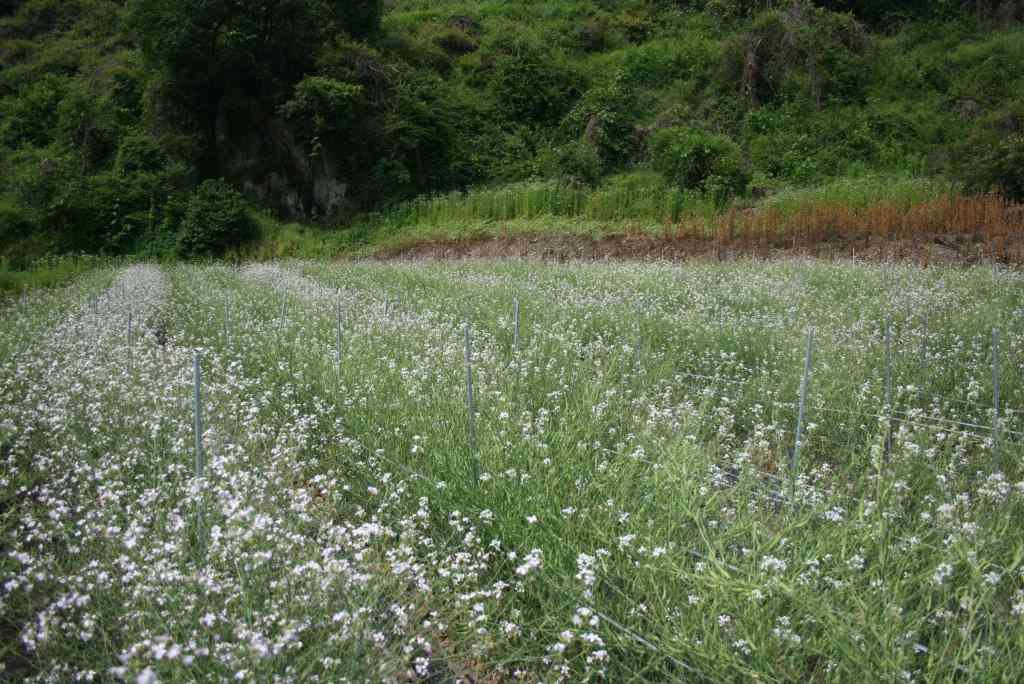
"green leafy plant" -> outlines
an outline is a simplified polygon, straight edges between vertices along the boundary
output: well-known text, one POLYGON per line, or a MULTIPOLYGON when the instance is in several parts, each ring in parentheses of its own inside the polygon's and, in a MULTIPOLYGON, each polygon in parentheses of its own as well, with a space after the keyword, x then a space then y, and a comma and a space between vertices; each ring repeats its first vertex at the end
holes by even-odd
POLYGON ((969 185, 976 190, 996 190, 1009 199, 1020 201, 1024 200, 1024 133, 1016 133, 1004 136, 995 143, 982 148, 976 158, 968 162, 965 174, 969 185))
POLYGON ((714 198, 716 204, 723 205, 732 197, 744 193, 749 182, 749 175, 745 169, 740 148, 734 141, 724 135, 716 135, 693 129, 674 127, 655 131, 651 141, 651 154, 654 167, 673 183, 684 189, 706 192, 714 198))
POLYGON ((209 179, 199 185, 189 199, 179 231, 178 248, 180 254, 190 257, 219 254, 250 237, 254 229, 253 224, 246 212, 246 207, 241 194, 222 179, 209 179))

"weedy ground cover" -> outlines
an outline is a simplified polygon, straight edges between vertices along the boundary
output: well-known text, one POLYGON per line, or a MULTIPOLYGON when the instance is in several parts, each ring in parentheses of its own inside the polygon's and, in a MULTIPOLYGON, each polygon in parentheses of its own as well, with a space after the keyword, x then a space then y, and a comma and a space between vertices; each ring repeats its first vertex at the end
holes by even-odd
POLYGON ((0 375, 3 474, 0 478, 0 625, 6 674, 35 681, 442 681, 451 679, 550 681, 914 680, 1019 680, 1024 666, 1016 654, 1024 637, 1024 543, 1019 534, 1022 506, 1024 291, 1019 273, 988 268, 934 269, 789 260, 722 264, 350 263, 294 262, 243 267, 142 265, 97 275, 51 299, 51 309, 5 308, 26 325, 4 326, 0 375), (193 465, 192 360, 199 351, 207 469, 197 478, 193 465), (800 462, 791 458, 807 329, 815 332, 800 462), (475 393, 475 448, 469 446, 465 325, 470 327, 469 370, 475 393))
POLYGON ((16 296, 34 288, 59 286, 67 284, 89 271, 106 266, 110 267, 115 263, 115 259, 85 255, 69 255, 67 256, 52 256, 34 260, 32 263, 17 263, 13 265, 8 260, 0 258, 0 298, 16 296))
MULTIPOLYGON (((1020 236, 1024 227, 1024 206, 994 194, 964 195, 942 182, 897 176, 876 176, 842 179, 814 188, 784 190, 760 200, 718 207, 709 200, 666 185, 663 180, 649 173, 637 172, 623 175, 596 189, 550 182, 532 182, 417 199, 347 230, 345 250, 366 254, 413 247, 425 243, 560 235, 598 239, 620 235, 713 243, 750 253, 776 248, 803 249, 832 244, 856 253, 858 244, 878 240, 911 243, 936 241, 955 250, 964 245, 980 245, 984 257, 1013 265, 1024 261, 1020 236)), ((319 257, 320 253, 308 246, 309 256, 319 257)))

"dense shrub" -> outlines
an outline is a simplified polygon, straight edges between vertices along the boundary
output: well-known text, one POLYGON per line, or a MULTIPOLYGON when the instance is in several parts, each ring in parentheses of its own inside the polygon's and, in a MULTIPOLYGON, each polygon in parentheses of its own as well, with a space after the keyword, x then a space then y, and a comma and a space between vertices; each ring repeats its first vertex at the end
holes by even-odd
POLYGON ((43 146, 52 141, 58 106, 67 89, 67 83, 65 79, 52 75, 48 75, 38 81, 28 84, 18 93, 3 100, 0 109, 0 143, 15 149, 28 145, 43 146))
POLYGON ((641 147, 636 128, 639 121, 636 89, 625 73, 617 72, 605 82, 591 88, 567 117, 565 123, 573 136, 581 136, 595 148, 605 172, 620 167, 636 158, 641 147))
POLYGON ((310 152, 316 156, 322 136, 334 133, 350 124, 354 116, 355 102, 363 89, 359 85, 341 82, 329 77, 321 76, 306 76, 294 88, 293 97, 278 110, 287 118, 298 124, 297 128, 311 147, 310 152))
POLYGON ((128 174, 140 172, 156 173, 166 165, 167 159, 158 142, 149 134, 138 132, 133 132, 124 137, 118 149, 115 165, 115 169, 122 174, 128 174))
POLYGON ((806 98, 820 108, 830 100, 853 101, 863 97, 870 62, 867 37, 863 27, 848 15, 832 13, 803 2, 795 2, 786 11, 770 10, 755 17, 745 32, 733 38, 720 65, 721 89, 742 92, 752 107, 782 99, 806 98))
POLYGON ((16 198, 0 196, 0 243, 10 244, 28 237, 35 226, 34 217, 24 204, 17 202, 16 198))
POLYGON ((1017 132, 1004 137, 993 144, 978 148, 977 156, 966 164, 965 177, 969 186, 976 190, 996 190, 1008 198, 1019 201, 1024 201, 1024 133, 1017 132))
POLYGON ((519 40, 509 45, 506 51, 497 57, 490 87, 501 104, 505 118, 539 124, 556 122, 571 106, 580 93, 580 83, 576 74, 551 51, 531 41, 519 40))
POLYGON ((178 248, 180 254, 191 257, 222 254, 225 250, 242 242, 252 236, 254 227, 246 212, 245 204, 241 194, 222 179, 209 179, 198 186, 189 199, 179 231, 178 248))
POLYGON ((560 147, 556 151, 556 162, 560 178, 571 183, 592 186, 596 185, 601 175, 602 164, 596 149, 593 145, 585 141, 574 141, 560 147))
POLYGON ((651 138, 651 153, 653 165, 671 182, 686 190, 702 191, 711 196, 721 206, 731 197, 745 192, 750 177, 745 169, 740 148, 733 140, 725 136, 710 134, 702 131, 678 127, 657 130, 651 138))

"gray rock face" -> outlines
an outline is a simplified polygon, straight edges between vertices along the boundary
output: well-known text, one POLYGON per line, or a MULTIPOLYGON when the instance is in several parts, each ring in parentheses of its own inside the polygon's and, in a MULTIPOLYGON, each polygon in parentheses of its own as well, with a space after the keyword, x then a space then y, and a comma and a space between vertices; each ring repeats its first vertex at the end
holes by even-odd
POLYGON ((273 210, 286 219, 309 221, 333 222, 341 216, 347 205, 348 184, 341 177, 340 166, 334 152, 326 144, 313 155, 307 151, 284 120, 252 111, 232 111, 223 106, 217 120, 216 139, 219 165, 225 177, 251 201, 273 210))

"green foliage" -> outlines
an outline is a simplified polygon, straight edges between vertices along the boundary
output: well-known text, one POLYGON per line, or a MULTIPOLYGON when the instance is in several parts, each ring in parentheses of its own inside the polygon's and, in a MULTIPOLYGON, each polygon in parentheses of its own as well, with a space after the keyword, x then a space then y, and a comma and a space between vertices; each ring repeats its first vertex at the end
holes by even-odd
POLYGON ((341 82, 326 76, 307 76, 295 85, 293 97, 281 106, 280 111, 283 116, 297 124, 297 127, 310 142, 312 155, 318 154, 322 136, 335 133, 351 125, 354 115, 354 102, 362 92, 362 86, 341 82))
POLYGON ((638 121, 636 90, 623 72, 618 72, 605 82, 591 88, 565 120, 573 136, 580 136, 596 148, 604 171, 619 168, 636 157, 641 148, 637 127, 638 121))
POLYGON ((209 179, 198 186, 189 199, 179 232, 178 246, 180 255, 191 257, 223 254, 229 248, 237 245, 252 237, 254 226, 247 213, 243 197, 223 179, 209 179))
POLYGON ((787 11, 770 10, 755 17, 748 30, 734 38, 724 58, 720 75, 721 88, 728 90, 739 90, 753 106, 784 99, 806 98, 820 108, 829 100, 852 101, 862 97, 870 62, 867 37, 862 27, 849 16, 832 13, 803 2, 795 2, 787 11))
POLYGON ((749 176, 745 169, 740 148, 734 141, 724 135, 716 135, 693 129, 675 127, 658 130, 651 137, 651 153, 653 166, 673 183, 684 189, 704 192, 712 196, 718 205, 722 205, 731 197, 744 193, 749 182, 749 176))
POLYGON ((334 14, 334 21, 353 38, 364 39, 371 37, 379 30, 383 11, 383 0, 331 0, 327 3, 334 14))
POLYGON ((517 39, 510 42, 497 57, 489 86, 501 106, 502 113, 506 119, 538 124, 550 124, 556 122, 569 108, 579 93, 581 84, 576 74, 551 51, 530 40, 517 39))
POLYGON ((995 190, 1012 200, 1024 201, 1024 133, 1018 132, 1005 136, 993 144, 978 150, 974 159, 967 162, 965 174, 968 186, 980 191, 995 190))
POLYGON ((570 182, 591 186, 597 183, 601 175, 601 159, 595 146, 585 141, 573 141, 560 147, 556 152, 557 167, 560 177, 570 182))
POLYGON ((123 175, 138 173, 158 173, 167 163, 167 158, 159 143, 149 134, 141 132, 132 132, 124 137, 118 149, 115 165, 116 171, 123 175))
POLYGON ((0 142, 13 149, 30 145, 45 146, 52 141, 54 128, 56 123, 58 106, 67 91, 67 80, 54 75, 47 75, 38 81, 28 84, 19 94, 2 100, 2 122, 0 122, 0 142))
POLYGON ((14 37, 31 38, 50 32, 63 32, 71 28, 80 17, 83 3, 78 0, 25 0, 17 2, 9 9, 13 11, 13 16, 3 21, 3 25, 14 37))
POLYGON ((275 0, 258 3, 241 3, 224 0, 133 0, 130 21, 145 55, 170 69, 176 78, 197 89, 196 95, 224 89, 229 82, 242 83, 262 93, 283 82, 292 82, 311 65, 323 36, 334 24, 333 5, 305 0, 275 0))
MULTIPOLYGON (((285 218, 340 220, 405 204, 409 199, 502 184, 570 184, 585 195, 595 221, 633 209, 646 218, 680 214, 680 202, 725 202, 752 181, 761 190, 827 185, 836 179, 869 175, 949 178, 968 187, 1018 194, 1016 139, 1024 118, 1018 94, 1024 87, 1024 33, 1020 3, 811 0, 583 0, 519 3, 344 0, 28 0, 0 5, 0 170, 6 182, 1 203, 11 249, 167 252, 185 218, 189 194, 201 178, 227 177, 250 203, 293 212, 285 218), (663 158, 682 141, 680 131, 703 131, 711 150, 688 161, 711 168, 684 173, 663 158), (660 187, 671 196, 654 206, 636 181, 655 168, 672 168, 660 187), (330 209, 318 192, 330 186, 330 209)), ((508 206, 541 206, 532 193, 508 206)))
POLYGON ((29 238, 35 226, 34 217, 25 205, 9 195, 0 196, 0 244, 7 245, 12 245, 29 238))
MULTIPOLYGON (((25 292, 32 289, 54 287, 66 284, 92 270, 111 265, 111 260, 87 255, 45 255, 33 259, 17 258, 13 261, 0 257, 0 295, 12 295, 25 292)), ((0 213, 4 210, 0 202, 0 213)))

